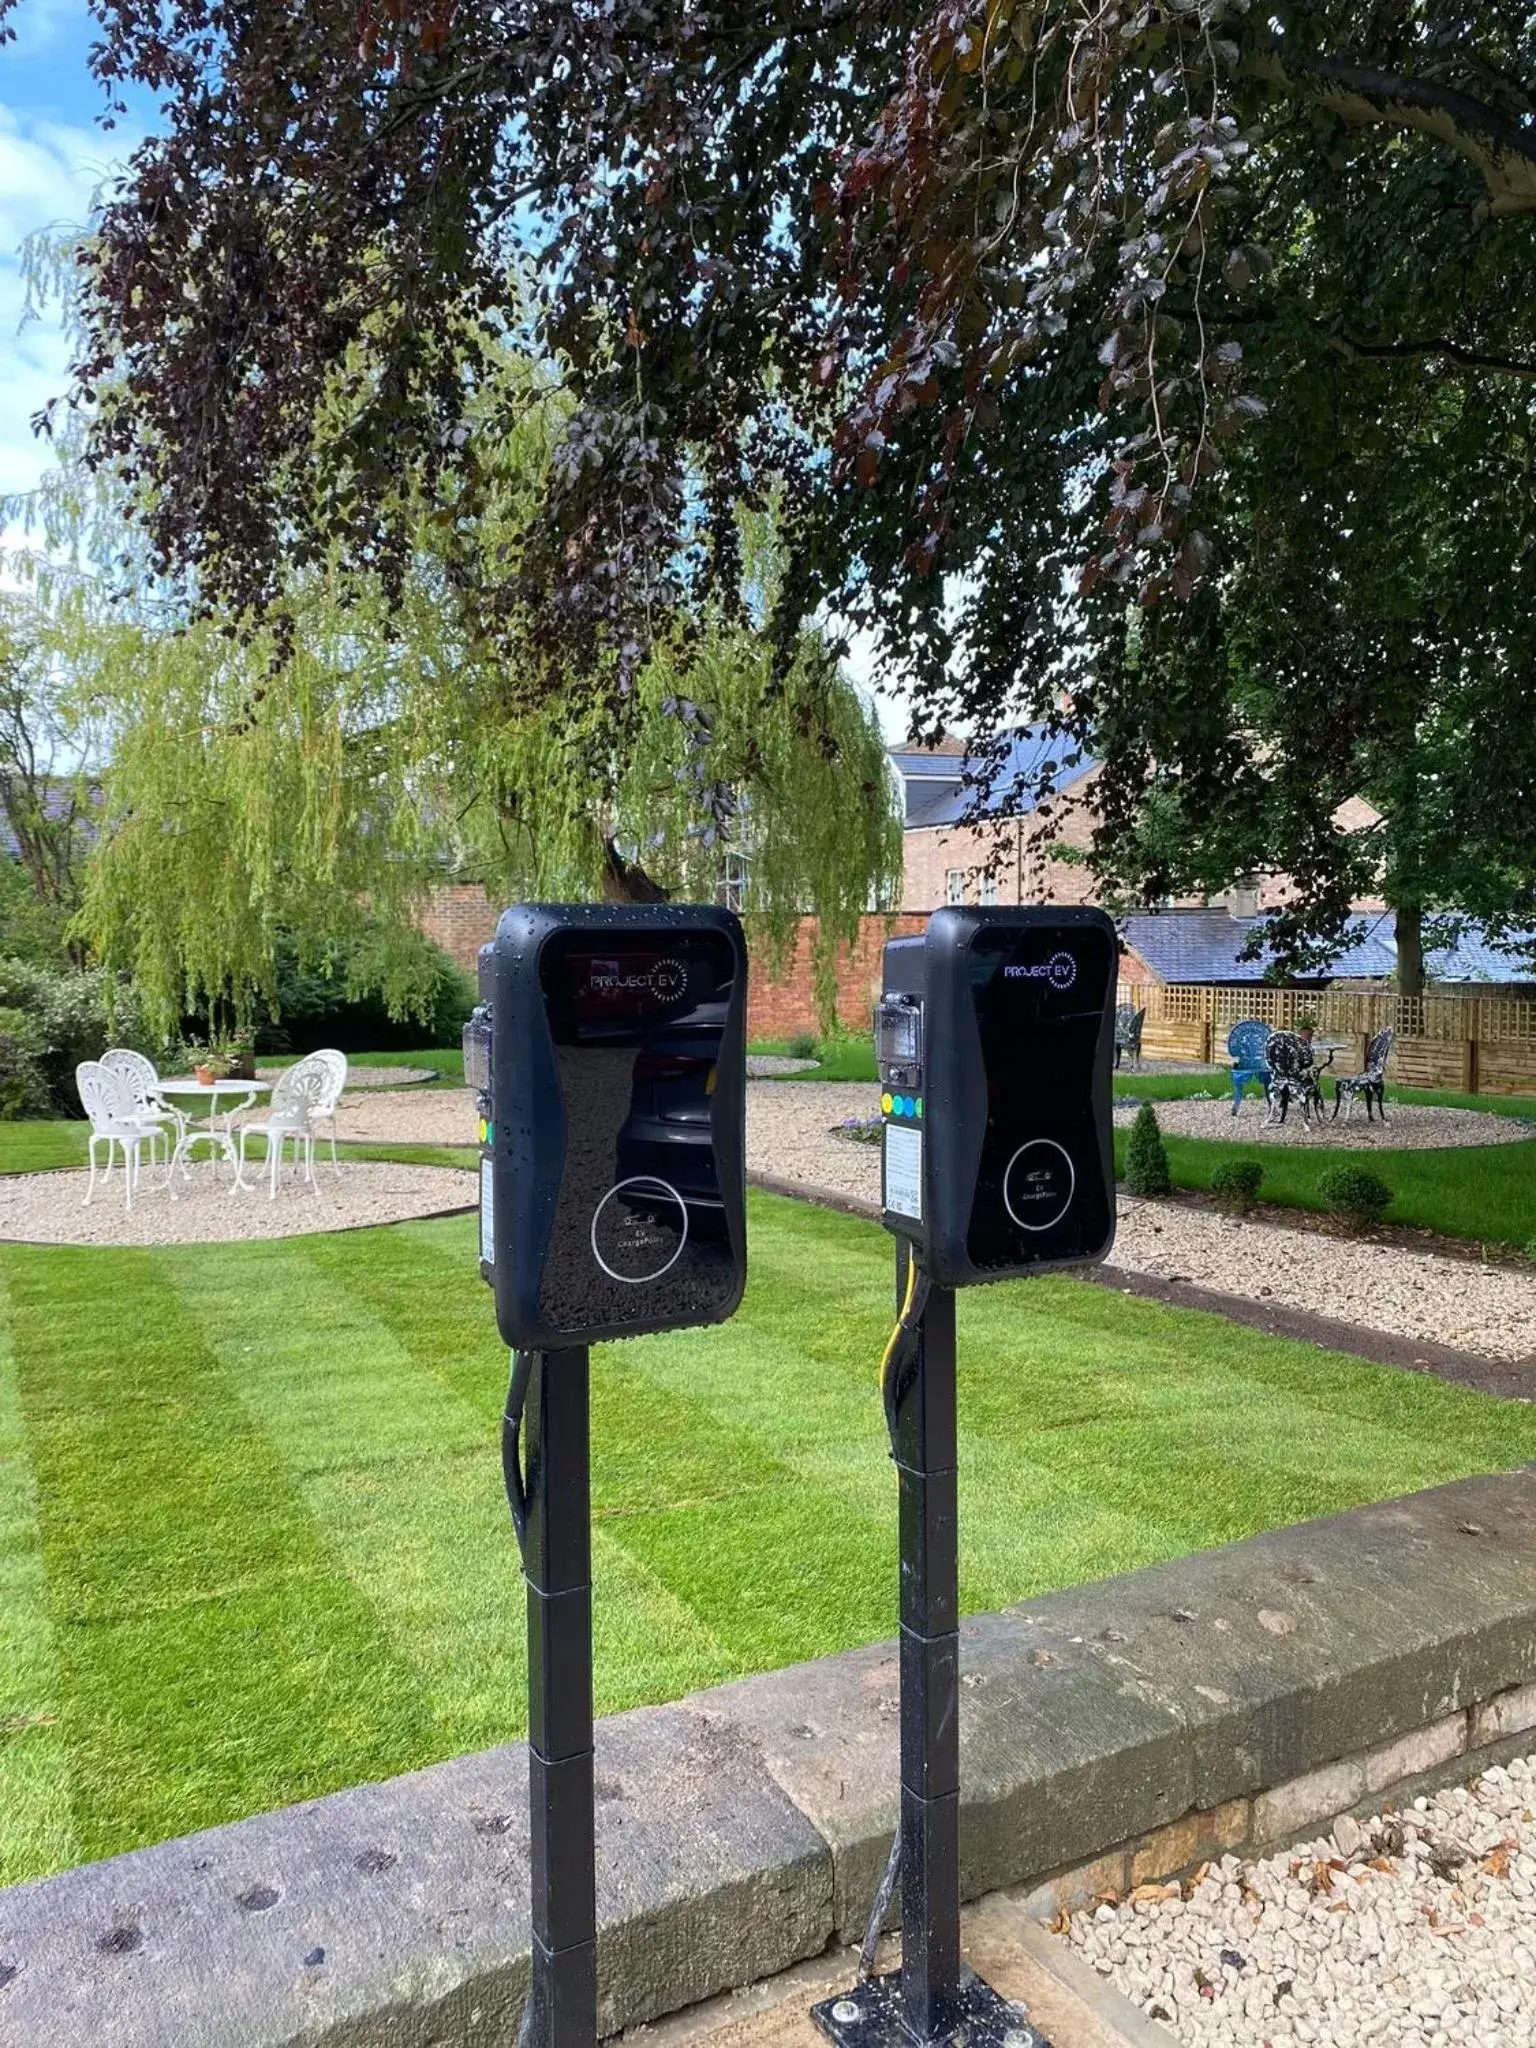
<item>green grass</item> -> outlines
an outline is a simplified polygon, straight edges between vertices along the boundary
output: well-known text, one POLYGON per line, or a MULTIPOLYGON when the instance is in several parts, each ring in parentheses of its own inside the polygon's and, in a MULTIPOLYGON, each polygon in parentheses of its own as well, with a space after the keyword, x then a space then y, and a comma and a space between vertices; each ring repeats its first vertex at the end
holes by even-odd
MULTIPOLYGON (((152 1251, 0 1245, 0 1883, 507 1739, 524 1727, 523 1604, 496 1451, 506 1363, 475 1268, 473 1218, 323 1236, 152 1251)), ((874 1225, 768 1197, 752 1198, 749 1294, 731 1325, 598 1349, 594 1356, 593 1475, 598 1707, 608 1712, 887 1635, 895 1622, 895 1494, 873 1375, 891 1318, 891 1246, 874 1225)), ((973 1291, 961 1302, 963 1601, 973 1611, 1536 1455, 1536 1410, 1058 1278, 973 1291)))
MULTIPOLYGON (((873 1082, 878 1079, 872 1039, 866 1036, 841 1036, 817 1044, 815 1056, 820 1063, 817 1069, 783 1078, 802 1081, 873 1082)), ((752 1040, 748 1050, 754 1054, 784 1056, 789 1055, 789 1042, 781 1039, 752 1040)))
MULTIPOLYGON (((403 1051, 349 1053, 347 1057, 351 1066, 424 1069, 434 1070, 437 1078, 433 1081, 408 1084, 413 1091, 463 1086, 463 1055, 460 1047, 403 1051)), ((258 1054, 256 1064, 261 1068, 278 1068, 295 1064, 302 1054, 258 1054)))
MULTIPOLYGON (((1308 1149, 1197 1139, 1164 1132, 1164 1141, 1175 1187, 1194 1190, 1208 1189, 1213 1169, 1237 1156, 1257 1158, 1265 1167, 1260 1201, 1318 1211, 1324 1208, 1317 1184, 1328 1168, 1343 1164, 1365 1167, 1382 1178, 1395 1193, 1386 1221, 1488 1244, 1523 1247, 1536 1238, 1536 1146, 1526 1144, 1422 1150, 1308 1149)), ((1122 1171, 1128 1131, 1116 1130, 1117 1167, 1122 1171)))

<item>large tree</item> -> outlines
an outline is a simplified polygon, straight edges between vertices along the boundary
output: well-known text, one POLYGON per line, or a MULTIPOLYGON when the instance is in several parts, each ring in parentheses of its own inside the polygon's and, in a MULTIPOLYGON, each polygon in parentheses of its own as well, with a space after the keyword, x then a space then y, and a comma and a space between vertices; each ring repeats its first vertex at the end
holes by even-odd
MULTIPOLYGON (((495 563, 517 554, 542 496, 567 400, 549 377, 504 350, 496 382, 525 394, 474 522, 473 552, 447 543, 441 507, 421 503, 398 575, 343 573, 334 557, 290 568, 259 621, 193 605, 133 559, 113 570, 91 562, 122 518, 120 479, 104 474, 95 491, 75 460, 62 461, 31 510, 41 529, 31 620, 36 662, 46 665, 62 707, 93 734, 100 793, 75 929, 105 966, 131 974, 154 1015, 169 1026, 184 1010, 276 1004, 281 960, 296 945, 300 963, 346 959, 351 996, 378 989, 401 1015, 431 1000, 440 962, 417 928, 424 901, 445 879, 472 877, 503 898, 709 898, 728 886, 772 956, 788 947, 806 910, 818 914, 810 953, 823 1013, 833 1016, 836 949, 900 882, 901 830, 877 719, 814 630, 778 666, 763 627, 783 561, 772 517, 741 514, 734 599, 668 615, 621 686, 613 659, 569 670, 559 691, 542 688, 515 607, 486 608, 495 563), (49 566, 72 553, 79 569, 49 566)), ((0 692, 0 802, 4 801, 5 700, 0 692)))
MULTIPOLYGON (((450 534, 470 535, 507 423, 468 403, 509 328, 528 328, 561 366, 574 402, 541 516, 513 560, 464 551, 463 574, 523 622, 552 696, 575 664, 611 661, 621 687, 673 613, 737 585, 736 506, 777 497, 790 552, 777 623, 786 650, 816 607, 862 625, 917 684, 920 722, 1059 711, 1069 746, 1091 732, 1105 761, 1105 811, 1122 857, 1157 776, 1176 772, 1192 818, 1269 749, 1301 750, 1319 691, 1341 756, 1382 755, 1402 723, 1378 689, 1343 688, 1333 655, 1275 707, 1264 734, 1194 660, 1171 691, 1120 687, 1137 609, 1203 604, 1156 631, 1170 643, 1207 632, 1212 596, 1265 529, 1242 511, 1239 450, 1291 446, 1311 430, 1318 362, 1373 452, 1449 390, 1460 420, 1459 474, 1527 477, 1536 357, 1536 31, 1516 0, 547 0, 487 6, 332 0, 286 15, 255 0, 99 0, 103 79, 137 78, 166 96, 166 130, 140 149, 89 253, 78 391, 100 402, 94 447, 143 483, 152 541, 167 566, 194 564, 208 600, 260 609, 298 566, 325 558, 398 589, 422 499, 451 508, 450 534), (323 436, 339 375, 350 397, 323 436)), ((1322 800, 1268 806, 1269 859, 1299 874, 1323 930, 1336 921, 1360 848, 1320 826, 1322 800)), ((1459 709, 1469 750, 1498 759, 1528 722, 1529 670, 1490 663, 1459 709)))

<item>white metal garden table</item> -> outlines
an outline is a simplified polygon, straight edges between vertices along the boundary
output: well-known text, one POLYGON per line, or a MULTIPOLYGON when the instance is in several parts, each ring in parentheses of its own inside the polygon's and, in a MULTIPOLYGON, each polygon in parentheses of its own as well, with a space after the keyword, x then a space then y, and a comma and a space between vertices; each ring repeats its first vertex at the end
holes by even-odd
POLYGON ((270 1092, 271 1083, 253 1079, 226 1078, 206 1083, 191 1077, 160 1078, 157 1089, 162 1096, 204 1104, 201 1114, 189 1107, 182 1110, 186 1120, 171 1156, 170 1175, 180 1166, 185 1174, 191 1148, 201 1141, 215 1148, 232 1165, 238 1165, 232 1130, 234 1116, 254 1105, 260 1096, 270 1092))

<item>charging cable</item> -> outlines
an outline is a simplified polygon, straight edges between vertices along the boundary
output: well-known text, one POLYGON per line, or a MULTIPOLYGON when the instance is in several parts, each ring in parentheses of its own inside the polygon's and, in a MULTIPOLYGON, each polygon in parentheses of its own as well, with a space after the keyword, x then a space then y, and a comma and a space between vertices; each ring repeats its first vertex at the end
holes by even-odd
POLYGON ((526 1564, 526 1543, 528 1495, 520 1454, 521 1425, 535 1354, 530 1351, 517 1350, 512 1353, 512 1369, 502 1422, 502 1465, 508 1503, 520 1552, 526 1564))
MULTIPOLYGON (((921 1267, 915 1249, 909 1254, 907 1284, 898 1318, 885 1347, 879 1370, 879 1383, 893 1456, 896 1449, 898 1393, 902 1371, 910 1356, 932 1285, 921 1267)), ((899 1814, 886 1867, 876 1891, 860 1950, 858 1973, 861 1982, 874 1976, 880 1934, 899 1880, 902 1842, 899 1814)))

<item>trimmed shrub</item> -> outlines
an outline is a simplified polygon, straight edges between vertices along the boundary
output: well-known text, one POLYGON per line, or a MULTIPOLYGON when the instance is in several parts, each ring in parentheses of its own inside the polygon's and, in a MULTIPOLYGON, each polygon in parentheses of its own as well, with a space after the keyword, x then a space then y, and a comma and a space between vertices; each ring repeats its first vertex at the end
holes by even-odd
POLYGON ((1327 1211, 1358 1230, 1379 1222, 1393 1199, 1393 1191, 1378 1175, 1360 1167, 1340 1165, 1325 1170, 1319 1178, 1318 1189, 1327 1211))
POLYGON ((1258 1160, 1244 1159, 1222 1163, 1211 1174, 1210 1189, 1225 1209, 1239 1213, 1251 1208, 1257 1199, 1264 1175, 1264 1168, 1258 1160))
POLYGON ((793 1033, 787 1040, 787 1055, 797 1059, 813 1059, 817 1051, 817 1040, 814 1034, 807 1031, 793 1033))
POLYGON ((1125 1180, 1128 1192, 1135 1196, 1154 1197, 1167 1195, 1171 1190, 1171 1175, 1165 1147, 1152 1103, 1146 1102, 1140 1107, 1133 1125, 1127 1151, 1125 1180))
POLYGON ((147 1024, 142 1005, 131 985, 117 982, 102 969, 60 971, 13 959, 0 962, 0 1011, 22 1012, 27 1021, 27 1035, 48 1096, 44 1111, 76 1118, 82 1113, 73 1080, 75 1066, 115 1045, 142 1051, 158 1061, 166 1052, 165 1040, 147 1024))

